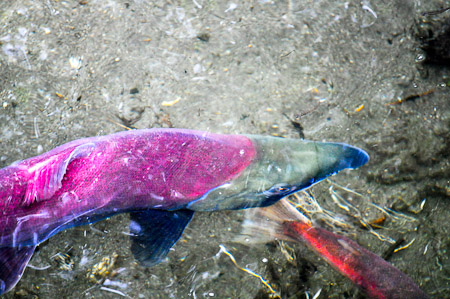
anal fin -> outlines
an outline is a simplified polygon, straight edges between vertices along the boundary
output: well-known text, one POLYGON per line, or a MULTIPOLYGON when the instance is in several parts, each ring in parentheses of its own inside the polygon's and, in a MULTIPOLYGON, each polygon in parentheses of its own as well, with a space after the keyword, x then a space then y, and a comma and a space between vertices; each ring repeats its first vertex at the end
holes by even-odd
POLYGON ((130 213, 130 230, 132 242, 131 249, 136 259, 143 265, 149 267, 161 262, 165 257, 171 248, 178 240, 181 236, 185 228, 193 217, 194 212, 189 210, 164 211, 160 210, 148 210, 130 213))
POLYGON ((4 247, 0 248, 0 295, 1 295, 10 290, 15 286, 20 279, 25 269, 35 250, 35 246, 30 246, 28 247, 19 248, 13 247, 4 247))

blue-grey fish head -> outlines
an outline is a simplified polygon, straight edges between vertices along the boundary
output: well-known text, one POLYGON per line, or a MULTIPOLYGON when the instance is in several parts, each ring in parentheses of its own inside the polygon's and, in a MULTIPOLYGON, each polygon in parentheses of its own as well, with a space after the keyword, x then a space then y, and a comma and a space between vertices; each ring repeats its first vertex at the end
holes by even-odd
POLYGON ((193 210, 206 211, 229 209, 238 209, 268 206, 288 195, 309 187, 314 184, 344 169, 355 169, 367 163, 370 157, 364 150, 342 143, 321 142, 264 136, 247 135, 252 141, 256 151, 256 155, 251 164, 236 178, 210 191, 201 198, 189 204, 188 208, 193 210))

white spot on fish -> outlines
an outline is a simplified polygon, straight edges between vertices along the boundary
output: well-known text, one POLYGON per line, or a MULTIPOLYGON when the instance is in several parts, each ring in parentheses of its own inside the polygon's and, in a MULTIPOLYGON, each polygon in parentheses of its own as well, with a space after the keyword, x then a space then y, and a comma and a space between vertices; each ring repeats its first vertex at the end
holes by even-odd
POLYGON ((239 153, 241 157, 242 156, 245 154, 245 150, 243 149, 241 149, 239 153))
POLYGON ((228 188, 232 186, 232 183, 228 182, 224 184, 219 186, 219 187, 216 188, 224 188, 224 189, 228 188))
POLYGON ((60 200, 63 204, 70 200, 70 196, 68 192, 66 192, 62 194, 61 193, 60 200))
POLYGON ((63 205, 64 204, 71 201, 75 201, 79 202, 80 200, 78 196, 74 191, 69 191, 71 192, 66 192, 62 194, 61 193, 60 200, 61 201, 63 205))
POLYGON ((141 226, 140 225, 140 224, 135 221, 131 220, 129 226, 131 234, 140 234, 142 230, 141 226))
POLYGON ((171 190, 171 196, 172 198, 176 198, 180 199, 184 198, 184 195, 175 190, 171 190))
POLYGON ((160 196, 152 192, 151 191, 150 195, 152 198, 157 200, 162 201, 164 200, 164 197, 162 196, 160 196))
POLYGON ((359 255, 359 253, 357 249, 353 248, 351 244, 349 244, 346 240, 342 239, 338 239, 337 241, 342 247, 348 251, 352 252, 352 254, 357 255, 359 255))
POLYGON ((14 231, 13 234, 12 246, 15 247, 16 247, 17 243, 17 237, 18 227, 20 227, 20 222, 14 231))

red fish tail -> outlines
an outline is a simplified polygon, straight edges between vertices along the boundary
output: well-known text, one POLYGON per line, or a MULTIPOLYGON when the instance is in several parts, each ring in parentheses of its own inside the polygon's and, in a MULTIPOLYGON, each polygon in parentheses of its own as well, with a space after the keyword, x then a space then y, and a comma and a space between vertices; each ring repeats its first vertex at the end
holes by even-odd
POLYGON ((339 272, 348 278, 356 285, 370 298, 388 298, 392 299, 427 298, 426 294, 414 283, 412 279, 377 255, 366 249, 360 246, 355 242, 346 237, 339 235, 318 227, 307 227, 304 223, 292 222, 285 222, 285 233, 291 237, 300 240, 305 241, 310 248, 323 258, 334 268, 339 272))
POLYGON ((309 219, 301 213, 284 198, 273 205, 269 207, 247 210, 246 214, 246 218, 242 226, 243 229, 240 235, 233 240, 244 244, 265 243, 275 240, 276 239, 288 241, 298 241, 299 236, 295 234, 286 234, 286 221, 294 221, 299 224, 303 224, 306 228, 311 226, 309 219))

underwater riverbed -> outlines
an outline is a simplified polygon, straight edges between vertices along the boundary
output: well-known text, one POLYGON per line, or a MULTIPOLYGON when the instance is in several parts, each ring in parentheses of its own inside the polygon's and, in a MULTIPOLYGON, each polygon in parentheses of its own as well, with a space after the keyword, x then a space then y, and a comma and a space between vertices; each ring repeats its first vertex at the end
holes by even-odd
MULTIPOLYGON (((388 261, 412 278, 430 298, 445 298, 449 292, 449 208, 450 203, 449 132, 450 125, 448 52, 437 41, 448 33, 449 10, 422 16, 422 13, 443 9, 441 1, 363 1, 359 2, 311 1, 149 1, 135 0, 39 1, 25 0, 0 2, 0 167, 47 151, 59 145, 78 138, 108 134, 128 129, 159 128, 184 128, 221 133, 266 135, 348 143, 366 150, 370 156, 370 163, 357 170, 345 171, 311 188, 308 192, 329 214, 314 205, 309 216, 324 227, 349 237, 376 254, 388 256, 388 261), (371 231, 361 224, 370 223, 371 231)), ((270 298, 275 296, 268 285, 283 298, 348 298, 358 298, 362 296, 352 284, 303 245, 286 242, 247 245, 234 242, 246 216, 244 211, 198 212, 165 262, 151 268, 140 267, 130 252, 129 215, 122 214, 89 226, 84 226, 62 232, 40 245, 19 283, 5 298, 106 298, 128 296, 132 298, 270 298), (267 280, 267 284, 248 272, 245 267, 267 280)))

